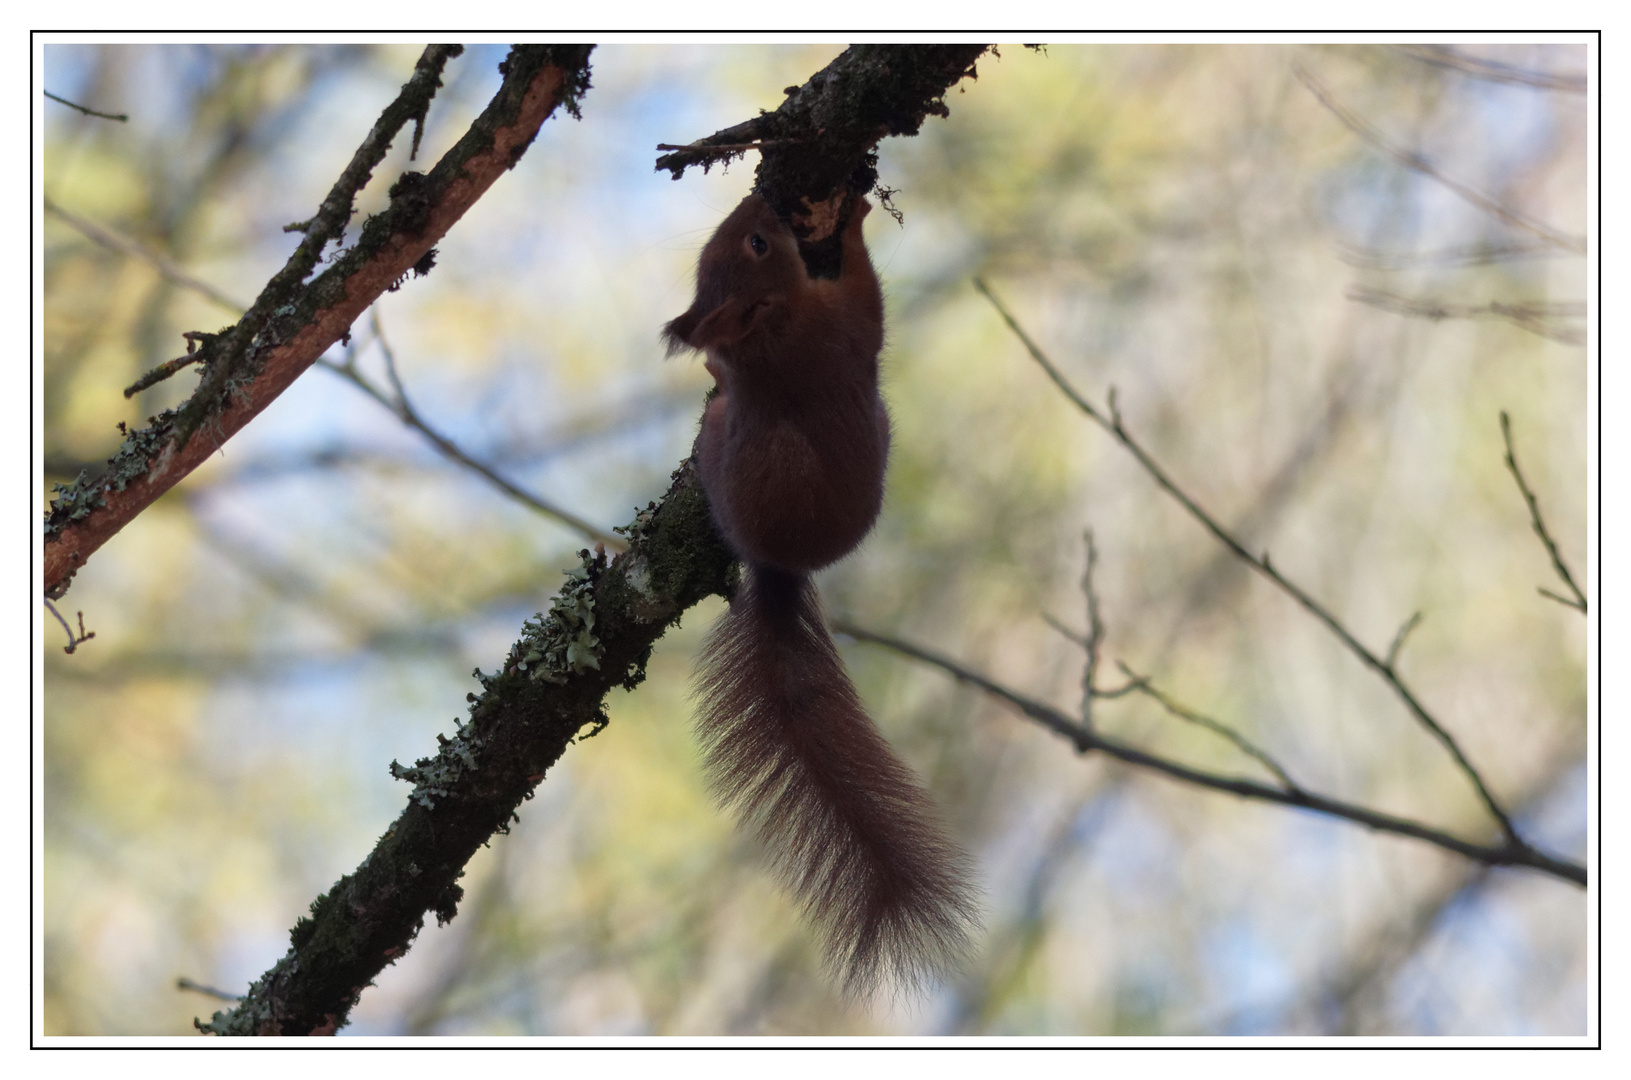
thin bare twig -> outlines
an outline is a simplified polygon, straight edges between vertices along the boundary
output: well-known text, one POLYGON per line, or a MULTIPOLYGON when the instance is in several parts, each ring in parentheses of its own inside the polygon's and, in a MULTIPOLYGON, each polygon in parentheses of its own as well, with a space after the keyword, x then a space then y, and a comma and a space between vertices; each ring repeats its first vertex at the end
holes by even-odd
POLYGON ((389 394, 362 376, 351 361, 341 364, 320 357, 317 364, 345 379, 392 412, 406 425, 421 433, 441 454, 453 462, 478 474, 509 497, 541 514, 559 521, 612 552, 621 552, 627 549, 627 541, 619 535, 595 525, 519 486, 485 463, 469 455, 450 439, 428 424, 411 405, 397 371, 394 354, 383 335, 376 308, 371 316, 372 331, 385 359, 386 372, 393 391, 389 394))
POLYGON ((1422 266, 1462 267, 1491 265, 1503 262, 1561 256, 1561 252, 1554 245, 1532 240, 1497 244, 1481 243, 1419 252, 1391 251, 1338 242, 1337 257, 1345 263, 1363 269, 1393 271, 1422 266))
POLYGON ((768 139, 739 143, 709 143, 701 141, 683 145, 665 143, 656 145, 655 149, 662 151, 682 151, 696 153, 735 153, 804 143, 810 140, 799 138, 782 138, 778 139, 768 139))
POLYGON ((79 645, 95 637, 95 632, 86 632, 83 623, 83 611, 77 612, 78 629, 78 635, 60 613, 50 599, 45 599, 45 605, 62 626, 70 641, 64 648, 64 652, 70 655, 74 653, 79 645))
POLYGON ((1084 666, 1082 712, 1084 726, 1092 730, 1092 704, 1096 690, 1096 677, 1105 630, 1097 596, 1093 587, 1093 575, 1098 560, 1092 530, 1084 530, 1084 539, 1086 550, 1086 563, 1082 584, 1089 627, 1085 644, 1086 660, 1084 666))
POLYGON ((1395 666, 1400 652, 1407 637, 1423 619, 1422 611, 1416 611, 1402 624, 1396 633, 1390 645, 1385 662, 1390 669, 1395 666))
POLYGON ((1139 675, 1123 662, 1118 661, 1118 666, 1129 679, 1134 680, 1128 685, 1131 689, 1157 702, 1171 715, 1223 737, 1248 756, 1258 761, 1279 779, 1284 790, 1297 793, 1303 790, 1276 760, 1234 729, 1214 719, 1180 705, 1154 686, 1149 676, 1139 675))
POLYGON ((1106 629, 1093 586, 1093 576, 1097 563, 1097 552, 1091 530, 1085 530, 1087 557, 1082 587, 1086 599, 1089 630, 1087 635, 1077 634, 1046 615, 1051 625, 1080 646, 1086 654, 1083 679, 1082 726, 1087 730, 1092 731, 1092 701, 1101 698, 1115 698, 1138 692, 1159 703, 1169 714, 1222 736, 1243 752, 1261 763, 1280 780, 1286 791, 1302 790, 1277 761, 1227 725, 1180 705, 1154 686, 1151 676, 1138 674, 1118 659, 1117 665, 1127 679, 1125 685, 1114 690, 1102 690, 1097 685, 1096 675, 1106 629))
POLYGON ((858 641, 873 643, 940 669, 1002 701, 1044 727, 1070 740, 1079 753, 1098 751, 1127 764, 1154 771, 1189 784, 1234 794, 1243 798, 1295 807, 1360 824, 1377 831, 1418 839, 1486 865, 1529 867, 1584 887, 1588 878, 1584 865, 1546 854, 1508 832, 1498 844, 1479 844, 1422 823, 1300 789, 1287 789, 1205 771, 1141 750, 1089 730, 1051 706, 1021 694, 931 650, 841 621, 834 621, 833 629, 858 641))
POLYGON ((1457 71, 1477 79, 1583 94, 1587 89, 1587 77, 1583 75, 1571 75, 1535 71, 1467 54, 1448 46, 1436 45, 1395 45, 1395 49, 1423 62, 1457 71))
POLYGON ((123 395, 127 400, 141 391, 170 377, 187 366, 204 358, 197 348, 200 341, 208 341, 216 336, 202 332, 190 331, 181 335, 187 343, 187 350, 184 355, 161 364, 146 373, 123 391, 123 395))
POLYGON ((138 259, 153 267, 165 279, 197 293, 236 315, 241 315, 249 306, 228 296, 213 286, 189 274, 169 258, 148 248, 136 241, 60 207, 48 197, 44 199, 44 210, 97 244, 107 248, 138 259))
POLYGON ((1093 727, 1093 703, 1098 697, 1119 696, 1129 691, 1130 685, 1113 694, 1102 693, 1096 686, 1096 677, 1105 630, 1093 584, 1093 575, 1098 559, 1091 529, 1084 532, 1087 555, 1082 587, 1085 597, 1089 631, 1084 635, 1073 630, 1045 611, 1042 617, 1050 626, 1084 650, 1086 656, 1082 681, 1081 720, 1083 726, 1090 731, 1093 727))
POLYGON ((165 362, 148 371, 123 391, 123 396, 128 399, 140 392, 172 376, 186 367, 204 358, 200 355, 190 352, 182 356, 165 362))
POLYGON ((1117 407, 1114 387, 1108 393, 1108 416, 1086 400, 1042 352, 982 280, 975 279, 975 287, 986 297, 1032 356, 1066 397, 1131 453, 1157 483, 1226 548, 1288 595, 1330 630, 1340 642, 1388 684, 1419 723, 1439 741, 1467 777, 1511 844, 1523 845, 1509 817, 1452 735, 1429 713, 1386 661, 1362 645, 1351 632, 1319 603, 1274 568, 1266 551, 1261 557, 1252 554, 1174 482, 1125 429, 1117 407))
POLYGON ((86 115, 121 122, 128 122, 129 114, 113 114, 91 109, 47 91, 42 91, 45 97, 74 109, 86 115))
POLYGON ((1042 612, 1041 617, 1049 626, 1074 644, 1085 649, 1087 648, 1088 640, 1087 636, 1071 628, 1050 613, 1042 612))
MULTIPOLYGON (((1104 689, 1084 681, 1084 690, 1094 700, 1119 698, 1138 690, 1144 680, 1140 678, 1132 678, 1123 686, 1113 689, 1104 689)), ((1051 614, 1044 612, 1041 616, 1044 621, 1068 640, 1085 650, 1089 649, 1089 637, 1067 626, 1051 614)))
POLYGON ((1541 587, 1536 588, 1540 594, 1579 611, 1584 615, 1587 611, 1587 601, 1571 575, 1544 523, 1536 497, 1527 484, 1516 462, 1508 414, 1503 409, 1498 416, 1506 450, 1505 463, 1515 479, 1530 513, 1532 528, 1544 545, 1560 578, 1572 594, 1573 599, 1566 598, 1541 587))
POLYGON ((1406 297, 1382 290, 1355 287, 1348 290, 1346 298, 1384 310, 1403 315, 1426 318, 1435 322, 1445 319, 1466 319, 1490 316, 1506 319, 1522 329, 1564 344, 1585 345, 1586 337, 1583 331, 1554 325, 1550 320, 1564 318, 1583 318, 1587 313, 1586 304, 1571 301, 1553 302, 1540 301, 1517 303, 1493 302, 1485 304, 1459 304, 1430 299, 1406 297))
POLYGON ((1405 167, 1433 179, 1469 203, 1498 219, 1532 234, 1557 247, 1579 254, 1586 254, 1586 238, 1568 234, 1520 213, 1439 171, 1421 155, 1394 145, 1369 122, 1336 99, 1329 89, 1299 64, 1293 64, 1293 71, 1324 107, 1363 139, 1405 167))
POLYGON ((224 1001, 236 1002, 243 1000, 243 995, 233 994, 214 987, 199 983, 187 977, 178 977, 176 984, 176 989, 195 992, 224 1001))
MULTIPOLYGON (((446 457, 482 476, 504 493, 540 513, 559 520, 612 551, 624 551, 627 543, 620 537, 587 522, 512 483, 489 466, 470 457, 445 436, 426 423, 409 404, 396 370, 394 355, 380 331, 376 307, 372 316, 372 329, 385 357, 388 375, 397 396, 393 399, 360 375, 352 364, 337 364, 322 357, 315 362, 351 382, 420 433, 446 457)), ((64 210, 47 200, 46 210, 97 243, 152 265, 168 280, 203 296, 240 315, 245 308, 207 283, 188 275, 164 256, 95 223, 64 210)), ((187 355, 160 365, 124 392, 127 398, 201 358, 194 349, 194 334, 184 334, 190 348, 187 355)))

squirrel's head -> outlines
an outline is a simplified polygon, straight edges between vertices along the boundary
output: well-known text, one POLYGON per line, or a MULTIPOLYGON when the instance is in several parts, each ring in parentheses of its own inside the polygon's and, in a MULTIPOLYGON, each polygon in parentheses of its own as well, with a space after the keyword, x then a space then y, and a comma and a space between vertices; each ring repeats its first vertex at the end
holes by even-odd
POLYGON ((793 232, 761 196, 750 194, 724 219, 702 251, 698 267, 695 299, 690 309, 663 327, 670 355, 684 348, 704 349, 735 344, 765 324, 768 318, 810 284, 793 232))

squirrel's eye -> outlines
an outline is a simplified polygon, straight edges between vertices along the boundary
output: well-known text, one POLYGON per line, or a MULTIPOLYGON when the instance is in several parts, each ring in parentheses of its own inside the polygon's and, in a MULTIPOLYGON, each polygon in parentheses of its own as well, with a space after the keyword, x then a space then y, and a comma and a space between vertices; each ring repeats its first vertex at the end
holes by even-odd
POLYGON ((756 256, 762 257, 768 252, 768 245, 761 235, 755 233, 750 235, 748 239, 749 246, 756 256))

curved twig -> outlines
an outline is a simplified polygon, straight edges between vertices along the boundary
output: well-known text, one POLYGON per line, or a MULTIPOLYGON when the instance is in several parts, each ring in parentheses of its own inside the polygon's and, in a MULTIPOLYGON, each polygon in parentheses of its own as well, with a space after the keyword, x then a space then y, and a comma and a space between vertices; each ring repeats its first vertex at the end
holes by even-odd
POLYGON ((1516 462, 1508 414, 1503 409, 1498 416, 1506 450, 1504 461, 1516 481, 1530 513, 1532 528, 1545 546, 1556 572, 1573 597, 1569 599, 1537 586, 1537 590, 1540 594, 1586 614, 1588 602, 1571 575, 1543 521, 1536 497, 1527 484, 1516 462))
POLYGON ((47 91, 42 91, 45 97, 69 107, 89 116, 121 122, 128 122, 129 118, 128 114, 113 114, 92 109, 86 107, 47 91))
POLYGON ((1300 64, 1293 64, 1293 72, 1321 104, 1353 132, 1401 165, 1436 181, 1475 207, 1508 224, 1530 233, 1559 248, 1579 254, 1586 254, 1586 238, 1568 234, 1520 213, 1439 171, 1422 156, 1394 145, 1369 122, 1339 101, 1326 87, 1300 64))
POLYGON ((1150 677, 1136 673, 1126 664, 1118 661, 1118 667, 1131 680, 1130 689, 1147 697, 1161 705, 1170 715, 1214 733, 1228 741, 1243 753, 1260 763, 1279 780, 1283 790, 1292 793, 1301 793, 1305 790, 1292 779, 1286 769, 1275 759, 1234 729, 1212 718, 1182 706, 1154 686, 1150 677))
POLYGON ((596 525, 516 484, 489 465, 471 456, 450 439, 425 421, 409 401, 397 371, 394 354, 383 335, 376 310, 371 317, 371 328, 385 358, 387 374, 394 390, 391 396, 364 377, 352 363, 339 364, 320 358, 317 364, 347 381, 394 414, 407 426, 417 431, 449 460, 481 476, 501 492, 520 503, 571 528, 586 538, 615 553, 625 551, 628 543, 620 536, 596 525))
POLYGON ((76 651, 79 645, 95 637, 95 631, 87 632, 84 627, 83 611, 77 612, 78 634, 48 598, 45 602, 46 607, 62 626, 68 637, 68 643, 64 648, 64 652, 71 655, 76 651))
POLYGON ((187 272, 166 256, 112 230, 61 207, 47 197, 42 201, 46 214, 55 217, 87 238, 104 247, 138 259, 151 265, 164 279, 200 294, 237 317, 247 309, 246 305, 187 272))
POLYGON ((1476 79, 1527 86, 1534 88, 1584 94, 1587 90, 1587 77, 1583 75, 1571 75, 1531 70, 1467 54, 1451 47, 1440 45, 1395 45, 1395 49, 1420 61, 1460 72, 1476 79))

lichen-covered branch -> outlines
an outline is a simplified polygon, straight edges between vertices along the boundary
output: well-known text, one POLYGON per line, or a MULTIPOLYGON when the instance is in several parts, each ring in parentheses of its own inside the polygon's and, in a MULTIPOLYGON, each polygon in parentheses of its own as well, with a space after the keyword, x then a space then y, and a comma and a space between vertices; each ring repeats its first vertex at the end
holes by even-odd
POLYGON ((642 681, 653 644, 684 611, 708 595, 726 592, 734 559, 712 530, 707 503, 693 468, 685 463, 662 501, 640 514, 626 531, 631 548, 610 563, 586 552, 547 612, 528 622, 497 673, 477 674, 484 691, 470 695, 469 718, 452 738, 441 737, 437 754, 408 766, 391 763, 392 774, 415 785, 407 807, 356 871, 337 882, 293 929, 288 954, 253 984, 241 1005, 199 1025, 206 1032, 227 1035, 333 1035, 377 973, 406 953, 428 912, 442 923, 452 918, 463 892, 457 883, 469 858, 494 835, 507 831, 521 804, 574 740, 593 736, 607 721, 603 698, 615 687, 634 688, 642 681))
MULTIPOLYGON (((450 920, 462 895, 457 882, 469 857, 494 835, 506 831, 521 805, 572 741, 591 736, 608 721, 603 699, 612 688, 638 685, 653 645, 682 612, 708 595, 729 593, 735 559, 715 532, 695 470, 689 461, 676 472, 671 490, 625 530, 630 548, 607 565, 604 555, 585 556, 546 614, 528 622, 497 674, 481 675, 483 693, 471 696, 470 719, 429 758, 391 768, 392 774, 415 785, 407 808, 360 867, 313 903, 311 916, 295 925, 289 953, 253 985, 242 1004, 199 1027, 217 1034, 334 1034, 364 989, 383 968, 405 954, 428 912, 450 920)), ((915 132, 924 115, 946 113, 939 96, 971 71, 984 46, 854 47, 807 84, 801 115, 825 117, 829 128, 812 144, 771 148, 797 157, 761 162, 760 188, 783 200, 867 190, 877 179, 868 156, 879 138, 915 132), (860 167, 865 175, 861 187, 847 186, 860 167)))
POLYGON ((188 404, 155 417, 148 428, 130 432, 102 477, 82 476, 60 489, 45 523, 45 587, 48 597, 61 598, 74 572, 104 543, 253 419, 334 343, 345 336, 354 320, 385 291, 397 287, 409 273, 428 271, 436 243, 506 170, 516 163, 558 104, 574 110, 576 98, 588 87, 588 46, 519 46, 504 61, 504 83, 481 116, 429 174, 405 173, 392 188, 390 208, 365 222, 358 242, 314 280, 306 281, 326 245, 342 234, 354 198, 398 131, 409 122, 423 117, 443 64, 459 47, 431 46, 398 99, 385 112, 316 216, 299 226, 306 235, 299 249, 239 322, 201 340, 202 381, 188 404))
POLYGON ((752 149, 760 153, 754 191, 764 197, 802 240, 801 251, 812 275, 835 276, 839 261, 838 231, 848 214, 843 199, 871 191, 878 182, 875 147, 883 137, 916 135, 926 117, 950 115, 944 98, 963 78, 976 78, 975 63, 991 46, 961 44, 953 45, 853 45, 801 86, 786 88, 787 99, 773 112, 766 112, 658 157, 655 169, 669 171, 677 181, 690 166, 725 164, 752 149))

